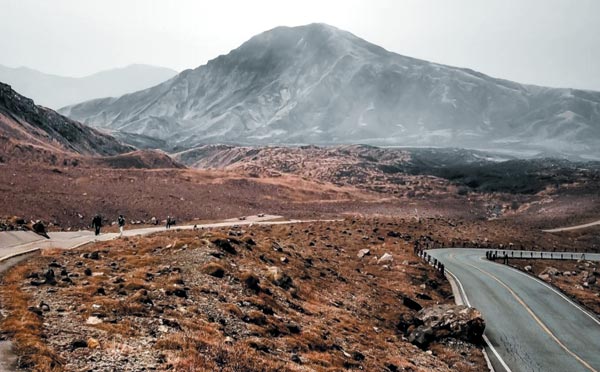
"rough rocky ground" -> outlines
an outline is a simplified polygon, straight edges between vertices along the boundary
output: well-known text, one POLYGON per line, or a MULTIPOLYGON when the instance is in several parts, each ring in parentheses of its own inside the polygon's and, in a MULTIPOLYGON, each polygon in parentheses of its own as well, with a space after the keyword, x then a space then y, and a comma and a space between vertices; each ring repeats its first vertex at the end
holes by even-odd
POLYGON ((541 260, 520 260, 511 260, 510 264, 517 268, 541 279, 558 288, 563 292, 596 314, 600 316, 600 266, 599 262, 580 260, 581 261, 541 260))
POLYGON ((202 371, 334 371, 351 369, 375 371, 481 371, 486 369, 481 351, 472 344, 450 338, 436 341, 424 350, 409 343, 407 337, 415 325, 416 308, 403 305, 405 297, 425 307, 454 301, 448 283, 413 254, 413 242, 427 232, 422 224, 405 220, 383 219, 347 219, 342 222, 325 222, 305 224, 191 231, 172 231, 152 236, 111 241, 69 251, 46 251, 40 256, 12 269, 3 279, 0 291, 3 335, 15 339, 23 367, 43 371, 130 371, 153 370, 202 371), (386 253, 392 254, 392 261, 376 263, 386 253), (369 254, 358 258, 360 249, 369 249, 369 254))

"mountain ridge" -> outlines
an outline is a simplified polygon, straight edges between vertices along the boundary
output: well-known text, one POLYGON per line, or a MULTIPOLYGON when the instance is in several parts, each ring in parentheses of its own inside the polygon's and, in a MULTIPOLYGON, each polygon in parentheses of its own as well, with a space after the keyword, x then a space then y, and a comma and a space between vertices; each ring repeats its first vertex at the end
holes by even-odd
POLYGON ((527 85, 491 77, 470 69, 443 65, 400 55, 368 42, 348 32, 322 23, 295 27, 278 27, 254 36, 239 47, 194 69, 185 70, 165 83, 116 98, 99 99, 64 108, 61 112, 90 125, 115 131, 158 138, 166 143, 164 149, 178 151, 208 143, 267 144, 339 144, 362 143, 382 145, 497 147, 583 153, 598 151, 600 135, 600 92, 527 85))
POLYGON ((176 71, 167 68, 142 64, 133 64, 122 67, 101 71, 81 77, 69 77, 46 73, 24 66, 13 68, 0 65, 0 81, 12 86, 24 95, 33 99, 39 104, 55 109, 91 99, 109 96, 118 96, 161 83, 176 75, 176 71))

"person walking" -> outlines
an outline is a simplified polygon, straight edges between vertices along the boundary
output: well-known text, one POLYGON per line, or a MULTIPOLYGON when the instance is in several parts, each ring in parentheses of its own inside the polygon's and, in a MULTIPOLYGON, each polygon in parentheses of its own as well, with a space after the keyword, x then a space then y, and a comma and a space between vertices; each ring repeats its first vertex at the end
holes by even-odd
POLYGON ((171 223, 171 217, 169 216, 167 216, 166 223, 166 229, 170 229, 171 223))
POLYGON ((117 220, 119 228, 119 237, 122 237, 124 229, 125 221, 125 219, 123 215, 119 215, 118 219, 117 220))
POLYGON ((96 215, 95 215, 92 221, 92 226, 95 230, 95 234, 97 237, 100 233, 100 232, 102 225, 102 219, 100 215, 98 214, 96 215))

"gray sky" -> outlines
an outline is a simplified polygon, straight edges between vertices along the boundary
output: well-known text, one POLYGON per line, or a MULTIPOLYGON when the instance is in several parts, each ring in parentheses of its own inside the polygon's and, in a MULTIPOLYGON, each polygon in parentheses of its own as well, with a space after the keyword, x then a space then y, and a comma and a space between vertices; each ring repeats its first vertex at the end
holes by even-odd
POLYGON ((324 22, 345 30, 394 52, 445 64, 471 68, 493 76, 532 84, 600 90, 600 1, 592 0, 307 0, 298 1, 268 0, 239 1, 225 0, 206 1, 93 0, 0 0, 0 64, 13 67, 26 66, 50 73, 69 76, 81 76, 102 70, 137 63, 153 64, 181 70, 196 67, 221 54, 225 54, 259 32, 281 25, 293 26, 316 22, 324 22))

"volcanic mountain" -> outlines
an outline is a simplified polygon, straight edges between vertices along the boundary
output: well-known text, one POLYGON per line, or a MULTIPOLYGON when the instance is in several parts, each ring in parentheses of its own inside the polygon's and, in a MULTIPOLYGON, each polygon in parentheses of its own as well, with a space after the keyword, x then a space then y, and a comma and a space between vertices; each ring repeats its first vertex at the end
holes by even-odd
POLYGON ((0 83, 0 160, 19 160, 23 161, 32 160, 42 161, 77 155, 94 156, 108 156, 120 154, 134 150, 132 146, 124 145, 112 137, 67 118, 47 108, 35 105, 34 101, 17 93, 8 85, 0 83))
POLYGON ((469 69, 441 65, 396 54, 346 32, 324 24, 312 24, 298 27, 279 27, 255 36, 228 54, 220 56, 193 70, 185 70, 175 77, 157 86, 117 98, 97 99, 61 109, 61 113, 90 125, 116 131, 120 139, 140 145, 146 141, 149 147, 158 146, 171 151, 184 150, 208 143, 269 144, 317 144, 364 143, 380 145, 442 146, 550 151, 560 151, 583 154, 600 151, 600 92, 531 86, 491 77, 469 69))

